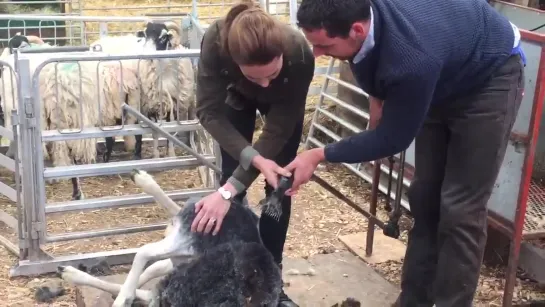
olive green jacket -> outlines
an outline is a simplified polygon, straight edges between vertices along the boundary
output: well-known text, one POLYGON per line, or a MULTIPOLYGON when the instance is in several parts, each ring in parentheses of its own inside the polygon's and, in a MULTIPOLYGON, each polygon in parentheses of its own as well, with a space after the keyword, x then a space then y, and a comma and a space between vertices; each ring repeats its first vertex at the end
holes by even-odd
POLYGON ((286 24, 285 28, 289 35, 289 41, 292 45, 284 56, 282 69, 278 77, 274 79, 268 87, 264 88, 246 79, 236 64, 231 58, 227 58, 221 53, 220 44, 220 30, 223 24, 223 18, 210 25, 203 37, 197 75, 196 112, 202 125, 228 154, 234 157, 239 157, 239 166, 228 181, 240 192, 249 187, 259 174, 258 170, 251 165, 251 160, 259 154, 268 159, 274 159, 280 152, 292 134, 297 123, 303 120, 307 93, 314 74, 314 58, 311 50, 303 34, 286 24), (223 111, 226 104, 236 109, 244 108, 245 101, 250 101, 258 106, 269 105, 269 107, 262 133, 253 146, 240 134, 228 120, 223 111), (237 95, 227 94, 233 90, 237 95))

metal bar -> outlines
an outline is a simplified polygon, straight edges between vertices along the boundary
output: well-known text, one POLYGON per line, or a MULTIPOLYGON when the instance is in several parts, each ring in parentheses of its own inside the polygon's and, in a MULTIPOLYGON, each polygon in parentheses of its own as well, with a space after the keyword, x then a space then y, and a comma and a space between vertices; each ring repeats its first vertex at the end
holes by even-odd
MULTIPOLYGON (((376 160, 373 170, 372 189, 371 195, 370 208, 369 212, 372 216, 376 216, 377 207, 378 201, 378 197, 381 171, 380 168, 381 165, 380 160, 376 160)), ((372 256, 373 248, 374 236, 375 226, 375 222, 371 220, 368 221, 368 226, 366 240, 366 256, 368 257, 372 256)), ((381 228, 384 229, 384 223, 381 228)))
POLYGON ((78 266, 79 264, 90 265, 96 264, 96 259, 106 259, 109 265, 119 265, 132 263, 134 256, 138 250, 138 248, 133 248, 131 249, 125 249, 110 251, 62 256, 56 257, 50 260, 34 261, 25 260, 20 261, 18 265, 10 269, 9 276, 11 277, 26 276, 34 276, 43 274, 56 272, 59 265, 67 265, 78 266))
POLYGON ((91 47, 87 46, 56 46, 54 47, 45 47, 31 48, 17 49, 18 52, 28 54, 33 54, 52 53, 73 52, 82 52, 89 51, 91 47))
MULTIPOLYGON (((327 135, 336 141, 340 141, 342 138, 338 135, 324 126, 317 123, 313 123, 312 126, 313 126, 327 135)), ((355 132, 361 132, 362 130, 355 127, 348 123, 342 122, 337 122, 349 129, 355 132), (355 131, 354 130, 359 130, 355 131)), ((380 166, 381 170, 385 173, 387 173, 390 171, 390 167, 385 165, 381 163, 380 166)), ((403 182, 404 186, 409 187, 411 182, 410 180, 404 177, 403 182)), ((397 171, 393 170, 392 173, 392 177, 397 180, 399 175, 397 171)), ((369 161, 368 163, 374 165, 376 161, 369 161)), ((332 113, 328 112, 328 114, 333 115, 332 113)), ((324 109, 320 109, 321 113, 324 109)), ((334 120, 336 119, 332 118, 334 120)))
MULTIPOLYGON (((117 16, 98 16, 62 15, 50 15, 52 14, 44 15, 18 14, 1 14, 1 19, 18 20, 48 21, 72 21, 95 22, 145 22, 151 19, 148 17, 136 17, 130 16, 125 17, 117 16)), ((163 16, 158 19, 167 21, 173 19, 169 16, 163 16)), ((171 17, 177 17, 176 15, 171 17)))
POLYGON ((155 131, 162 135, 175 144, 181 147, 193 155, 197 159, 205 165, 212 169, 218 173, 222 173, 220 168, 212 163, 203 158, 203 156, 194 150, 172 135, 163 130, 160 126, 156 125, 155 123, 132 107, 125 103, 123 105, 123 109, 131 114, 151 127, 155 131))
MULTIPOLYGON (((314 134, 314 129, 315 129, 314 125, 311 125, 308 132, 306 140, 305 139, 304 149, 308 149, 309 147, 309 140, 314 134)), ((329 62, 329 63, 326 74, 329 74, 335 63, 335 59, 331 58, 329 62)), ((321 94, 316 105, 316 110, 320 109, 320 108, 324 101, 324 96, 322 95, 321 94)), ((326 92, 328 88, 329 83, 329 79, 326 78, 324 83, 322 86, 322 92, 326 92)), ((315 111, 312 118, 311 123, 313 123, 317 122, 318 117, 318 113, 319 112, 315 111)))
POLYGON ((329 192, 339 199, 347 204, 366 217, 370 221, 372 220, 375 224, 381 228, 384 228, 384 223, 375 216, 371 214, 361 207, 356 204, 342 193, 340 192, 324 180, 316 175, 312 175, 311 179, 317 183, 329 192))
POLYGON ((12 146, 15 148, 14 153, 14 162, 17 166, 14 171, 15 188, 17 199, 16 204, 17 224, 18 244, 20 253, 19 254, 19 259, 21 260, 28 256, 28 237, 24 230, 25 217, 24 216, 23 199, 21 183, 21 177, 20 173, 23 167, 20 163, 20 152, 19 150, 20 140, 17 127, 19 126, 19 118, 16 110, 12 110, 10 116, 11 116, 13 136, 12 146))
MULTIPOLYGON (((152 203, 154 202, 154 198, 147 194, 141 193, 143 194, 138 194, 118 196, 113 196, 90 199, 63 202, 48 204, 45 209, 47 214, 56 213, 63 213, 75 211, 118 208, 123 207, 134 206, 152 203)), ((193 197, 201 197, 210 194, 216 190, 209 188, 202 188, 200 189, 190 189, 166 192, 166 193, 173 201, 182 200, 186 200, 193 197)))
POLYGON ((33 81, 39 80, 39 72, 48 64, 58 62, 60 63, 65 62, 75 62, 98 61, 127 60, 149 60, 162 59, 181 58, 185 57, 190 58, 198 58, 200 55, 200 49, 186 49, 180 50, 151 51, 135 54, 126 53, 118 54, 91 53, 83 55, 75 55, 49 58, 45 60, 36 67, 33 77, 33 81))
MULTIPOLYGON (((84 128, 81 132, 68 134, 59 132, 58 130, 50 130, 42 131, 42 141, 46 142, 83 139, 92 138, 101 138, 123 136, 152 134, 154 130, 149 127, 143 127, 138 124, 130 124, 132 125, 114 126, 110 129, 103 129, 106 127, 92 127, 84 128)), ((161 123, 161 128, 169 133, 193 131, 203 129, 198 120, 192 120, 179 123, 173 122, 169 122, 161 123)))
POLYGON ((545 99, 545 87, 543 83, 545 80, 545 46, 542 44, 545 39, 545 35, 540 35, 541 46, 537 76, 535 90, 533 98, 532 109, 528 133, 530 142, 526 144, 526 149, 522 171, 516 208, 514 222, 514 229, 509 248, 509 257, 506 272, 503 301, 503 306, 511 306, 514 294, 514 289, 516 282, 516 276, 519 260, 521 244, 529 194, 529 190, 534 162, 534 157, 538 140, 540 126, 543 110, 543 102, 545 99))
MULTIPOLYGON (((327 98, 331 100, 338 105, 345 108, 362 117, 368 120, 370 119, 370 115, 367 113, 357 108, 346 103, 339 99, 324 92, 322 92, 322 95, 327 98)), ((323 111, 327 110, 321 109, 319 110, 323 111)), ((341 119, 339 118, 339 120, 343 120, 341 119)), ((332 113, 327 112, 330 114, 332 113)))
MULTIPOLYGON (((363 172, 352 165, 350 164, 344 163, 340 163, 346 167, 361 178, 370 183, 372 183, 372 176, 367 173, 363 172)), ((309 143, 311 143, 317 146, 324 147, 324 144, 312 137, 308 137, 307 139, 309 143)), ((406 209, 410 211, 410 207, 408 201, 402 198, 401 201, 401 205, 406 209)), ((379 187, 380 191, 386 194, 387 190, 385 185, 381 183, 379 187)), ((392 197, 396 198, 396 196, 394 192, 392 192, 392 197)))
POLYGON ((367 99, 369 96, 369 94, 364 91, 360 88, 356 86, 344 81, 334 77, 330 75, 326 75, 326 78, 332 81, 336 82, 340 85, 341 85, 353 91, 366 97, 367 99))
MULTIPOLYGON (((185 168, 202 165, 200 161, 194 157, 185 156, 183 157, 177 157, 173 158, 169 157, 153 159, 136 160, 126 161, 120 161, 105 163, 78 165, 76 165, 48 168, 44 168, 44 179, 59 178, 64 178, 85 177, 94 176, 113 175, 125 173, 129 173, 135 168, 148 171, 170 170, 176 168, 185 168)), ((214 159, 215 157, 211 155, 206 155, 203 160, 210 164, 214 159)))
POLYGON ((4 246, 7 250, 19 258, 20 257, 20 253, 19 248, 8 239, 5 237, 1 235, 0 236, 0 245, 4 246))
POLYGON ((13 141, 14 140, 13 133, 10 129, 6 128, 7 127, 0 126, 0 135, 7 138, 11 141, 13 141))
POLYGON ((125 234, 129 234, 141 232, 150 231, 161 230, 166 228, 167 223, 158 223, 160 224, 141 225, 125 226, 117 228, 98 230, 84 231, 80 232, 66 233, 50 236, 48 235, 45 239, 47 243, 48 243, 77 240, 80 239, 96 238, 97 237, 118 235, 125 234))
POLYGON ((19 113, 17 113, 20 125, 21 141, 20 147, 22 156, 20 161, 23 165, 22 183, 23 197, 20 205, 24 210, 24 218, 27 245, 28 249, 28 259, 34 261, 39 259, 39 252, 40 248, 38 236, 34 229, 36 194, 34 182, 34 158, 32 154, 32 124, 32 89, 30 77, 30 64, 28 59, 17 59, 18 54, 16 52, 16 61, 20 75, 20 85, 18 88, 18 107, 19 113))
POLYGON ((9 170, 13 172, 15 172, 15 161, 12 159, 2 154, 0 154, 0 166, 4 167, 9 170))
POLYGON ((5 196, 8 197, 11 201, 16 202, 17 202, 17 194, 15 190, 9 186, 4 183, 0 181, 0 193, 5 196))
POLYGON ((18 225, 18 220, 8 213, 2 210, 0 210, 0 221, 2 221, 4 223, 9 227, 17 231, 18 225))

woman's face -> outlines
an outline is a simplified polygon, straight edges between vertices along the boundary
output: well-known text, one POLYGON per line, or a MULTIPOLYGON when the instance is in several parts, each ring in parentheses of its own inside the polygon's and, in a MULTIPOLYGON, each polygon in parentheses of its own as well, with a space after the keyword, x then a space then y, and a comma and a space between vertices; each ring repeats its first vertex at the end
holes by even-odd
POLYGON ((239 66, 242 72, 247 79, 263 87, 268 87, 271 81, 277 77, 280 73, 282 68, 283 62, 283 57, 279 56, 266 65, 241 65, 239 66))

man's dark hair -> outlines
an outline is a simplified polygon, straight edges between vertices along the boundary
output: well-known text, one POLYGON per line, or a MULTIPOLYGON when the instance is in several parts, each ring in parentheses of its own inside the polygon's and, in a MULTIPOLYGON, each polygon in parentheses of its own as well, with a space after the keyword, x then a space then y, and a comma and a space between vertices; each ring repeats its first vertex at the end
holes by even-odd
POLYGON ((297 14, 298 26, 303 29, 308 31, 325 29, 329 37, 339 37, 346 38, 349 34, 351 27, 355 22, 367 20, 370 18, 370 0, 303 0, 298 10, 297 14))

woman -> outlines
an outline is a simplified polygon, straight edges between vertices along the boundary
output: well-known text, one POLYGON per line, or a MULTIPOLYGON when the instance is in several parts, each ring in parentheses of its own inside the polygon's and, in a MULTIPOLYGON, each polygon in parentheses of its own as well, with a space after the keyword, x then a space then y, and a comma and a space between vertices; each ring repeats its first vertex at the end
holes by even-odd
MULTIPOLYGON (((231 8, 226 17, 211 24, 203 37, 197 77, 197 115, 202 125, 220 145, 222 158, 222 177, 220 181, 221 188, 201 200, 197 205, 198 214, 192 225, 193 231, 216 234, 229 207, 231 197, 244 198, 247 189, 260 173, 264 175, 266 182, 265 192, 268 196, 276 186, 278 175, 292 175, 282 168, 295 158, 301 137, 307 92, 314 74, 314 56, 304 36, 295 29, 278 21, 251 2, 243 2, 231 8), (263 132, 252 147, 252 142, 257 110, 266 117, 263 132)), ((282 204, 282 215, 279 221, 265 215, 261 217, 259 226, 262 240, 280 266, 290 217, 291 197, 285 197, 282 204)), ((280 306, 297 306, 282 292, 280 306)))

